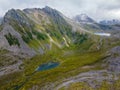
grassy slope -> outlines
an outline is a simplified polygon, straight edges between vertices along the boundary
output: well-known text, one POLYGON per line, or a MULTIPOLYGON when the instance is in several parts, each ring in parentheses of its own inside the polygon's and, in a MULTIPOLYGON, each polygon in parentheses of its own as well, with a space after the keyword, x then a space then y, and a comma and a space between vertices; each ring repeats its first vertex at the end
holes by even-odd
POLYGON ((26 80, 26 78, 30 76, 29 80, 20 88, 23 90, 28 90, 26 89, 33 87, 31 86, 38 85, 39 87, 39 89, 49 83, 53 83, 57 81, 59 82, 55 84, 58 85, 63 79, 76 75, 82 72, 85 72, 91 70, 97 70, 101 69, 100 64, 102 60, 105 56, 105 53, 107 49, 106 47, 111 47, 116 45, 114 44, 109 45, 106 41, 109 41, 105 39, 101 42, 105 42, 102 44, 104 44, 100 50, 96 51, 96 45, 98 45, 99 37, 95 37, 98 38, 97 42, 93 42, 95 43, 91 45, 91 41, 89 40, 88 40, 76 47, 77 46, 71 45, 71 47, 70 48, 66 47, 62 49, 60 49, 55 45, 53 43, 53 49, 47 52, 43 55, 38 55, 29 60, 24 60, 24 62, 22 66, 24 67, 24 72, 17 72, 10 75, 6 75, 6 76, 0 79, 0 84, 2 85, 1 89, 3 90, 7 88, 11 90, 14 90, 14 86, 18 86, 26 80), (48 70, 46 71, 38 72, 33 75, 32 74, 39 65, 50 61, 55 61, 60 62, 60 65, 57 67, 53 69, 48 70), (91 66, 95 65, 94 66, 93 68, 81 68, 84 66, 89 66, 87 65, 91 66), (91 52, 91 48, 92 46, 92 50, 91 52), (9 82, 4 82, 7 81, 9 82), (94 50, 93 48, 94 46, 94 50))
MULTIPOLYGON (((67 47, 63 49, 62 50, 55 46, 52 47, 54 47, 53 50, 52 50, 48 52, 43 55, 40 55, 36 56, 29 60, 25 60, 23 64, 23 65, 25 68, 24 72, 20 72, 20 75, 16 76, 17 73, 10 76, 9 75, 5 77, 4 78, 4 79, 1 79, 2 83, 3 86, 1 87, 0 88, 4 89, 8 88, 12 90, 12 89, 14 90, 14 86, 18 85, 18 86, 25 81, 28 76, 31 76, 28 81, 23 85, 21 89, 26 90, 28 88, 30 88, 35 85, 35 84, 39 86, 39 88, 43 87, 45 85, 49 82, 50 83, 57 81, 59 82, 64 79, 68 77, 70 77, 79 74, 81 72, 83 72, 91 70, 91 68, 81 69, 84 66, 89 65, 93 65, 102 59, 104 57, 103 53, 104 54, 102 50, 98 51, 90 52, 85 52, 83 53, 84 50, 88 49, 88 46, 87 49, 85 45, 85 44, 89 45, 89 41, 86 42, 81 44, 80 47, 83 47, 83 46, 86 48, 80 49, 73 47, 70 48, 72 49, 67 48, 67 47), (60 62, 60 65, 57 67, 53 69, 45 71, 39 72, 36 73, 32 76, 31 75, 40 64, 45 63, 50 61, 56 61, 60 62), (3 80, 8 80, 8 78, 11 78, 11 81, 6 82, 3 80), (13 77, 15 77, 16 78, 12 80, 13 77)), ((101 69, 98 64, 98 66, 96 66, 92 69, 101 69)))
MULTIPOLYGON (((41 72, 38 72, 33 76, 32 77, 24 86, 23 88, 26 89, 31 87, 35 84, 36 84, 40 87, 44 86, 45 84, 49 82, 50 83, 57 81, 60 82, 61 80, 66 78, 69 77, 79 74, 81 72, 87 71, 91 69, 89 68, 85 69, 81 69, 82 66, 88 65, 92 65, 97 62, 101 60, 101 57, 104 57, 102 53, 100 52, 83 53, 78 53, 74 52, 74 54, 70 55, 64 56, 59 53, 49 54, 46 56, 46 55, 42 57, 39 56, 32 60, 31 61, 30 68, 29 65, 26 69, 25 73, 28 75, 34 71, 38 66, 40 64, 50 61, 59 61, 61 65, 56 68, 49 70, 41 72)), ((97 66, 93 69, 100 69, 99 66, 97 66)))
MULTIPOLYGON (((9 89, 10 90, 15 90, 15 87, 20 85, 30 76, 29 80, 21 87, 21 90, 28 90, 26 89, 33 87, 31 86, 38 85, 39 87, 39 89, 48 83, 52 83, 56 81, 58 81, 58 83, 57 84, 61 82, 64 79, 78 74, 82 72, 88 71, 92 69, 91 68, 87 68, 83 69, 82 67, 88 65, 93 65, 95 66, 92 70, 101 69, 99 66, 100 63, 105 56, 106 55, 104 55, 107 50, 110 47, 118 45, 119 44, 114 43, 115 41, 111 43, 111 39, 109 40, 108 38, 106 41, 104 37, 102 42, 103 44, 101 47, 103 48, 98 51, 96 51, 96 46, 98 46, 100 42, 99 41, 99 37, 97 37, 93 36, 92 39, 90 39, 86 40, 85 38, 81 39, 78 39, 82 37, 78 35, 79 38, 76 38, 76 41, 80 42, 77 46, 73 45, 70 46, 70 48, 64 47, 66 48, 60 49, 55 45, 53 43, 53 46, 51 50, 47 52, 43 55, 38 55, 29 60, 24 60, 24 62, 22 66, 24 67, 24 71, 22 72, 16 72, 5 76, 0 78, 0 85, 1 85, 0 89, 3 90, 9 89), (39 65, 50 61, 56 61, 60 62, 60 65, 57 67, 53 69, 45 71, 35 73, 33 76, 31 76, 32 74, 39 65), (94 37, 95 39, 97 41, 94 41, 94 37), (84 42, 85 39, 85 44, 84 42), (98 63, 97 65, 95 64, 98 63)), ((58 30, 59 26, 55 25, 51 26, 48 26, 45 28, 45 32, 43 29, 42 33, 46 32, 50 34, 51 36, 52 37, 60 41, 62 41, 60 37, 62 37, 61 33, 58 30), (57 26, 57 28, 55 27, 53 26, 57 26), (49 29, 51 30, 48 30, 49 29)), ((18 27, 14 21, 13 25, 15 29, 19 31, 19 33, 26 35, 29 39, 31 35, 29 35, 32 31, 28 31, 29 29, 28 27, 24 27, 24 25, 22 29, 19 25, 18 27), (29 34, 28 33, 28 32, 31 32, 29 34)), ((38 49, 40 44, 38 40, 31 38, 31 39, 28 44, 28 45, 36 50, 38 49)), ((67 27, 63 27, 61 30, 62 33, 64 33, 64 35, 68 34, 70 28, 69 26, 67 27), (65 28, 68 30, 65 32, 63 32, 62 29, 65 28)), ((35 30, 40 29, 41 31, 41 26, 40 28, 38 25, 31 29, 35 30)), ((69 37, 72 37, 72 33, 70 31, 70 35, 66 35, 69 37)), ((43 42, 44 43, 48 42, 47 39, 49 38, 46 38, 43 42)), ((41 39, 40 42, 42 42, 42 41, 41 39)), ((54 22, 53 24, 55 24, 54 22)), ((73 86, 74 88, 74 85, 73 86)))
MULTIPOLYGON (((56 68, 49 70, 35 73, 21 88, 21 89, 25 90, 32 87, 32 86, 37 85, 38 85, 40 89, 42 87, 48 83, 58 81, 58 84, 62 80, 68 77, 70 77, 78 74, 82 72, 88 71, 92 69, 91 68, 81 69, 83 66, 90 65, 94 65, 96 66, 91 70, 95 69, 101 69, 101 67, 95 65, 97 63, 101 63, 98 61, 101 61, 105 56, 104 54, 107 48, 111 47, 109 46, 114 46, 118 45, 119 41, 117 44, 113 42, 116 40, 113 40, 112 44, 111 42, 112 40, 110 39, 102 38, 103 40, 102 41, 103 45, 101 47, 103 48, 98 51, 96 51, 96 47, 100 44, 100 38, 95 36, 87 36, 85 37, 78 34, 75 34, 79 38, 75 38, 77 42, 80 42, 79 44, 77 43, 76 42, 76 46, 71 44, 69 48, 66 47, 62 49, 60 49, 55 45, 53 44, 51 51, 49 51, 43 55, 40 55, 36 56, 29 60, 25 60, 22 66, 24 66, 25 69, 24 72, 17 72, 10 75, 7 75, 1 78, 0 79, 0 84, 2 85, 0 88, 0 89, 4 90, 5 89, 9 89, 14 90, 14 86, 20 85, 25 81, 27 77, 31 75, 34 71, 40 64, 45 63, 51 61, 56 61, 60 62, 60 66, 59 66, 56 68), (86 39, 86 37, 90 37, 93 39, 86 39), (79 39, 80 38, 82 39, 79 39)), ((28 45, 36 50, 38 49, 41 42, 42 43, 49 42, 46 40, 40 40, 40 43, 38 39, 34 40, 33 38, 28 44, 28 45)), ((60 37, 62 36, 57 32, 55 33, 57 34, 52 34, 51 36, 56 39, 58 40, 59 36, 60 37)), ((46 26, 52 30, 50 31, 48 31, 50 34, 55 30, 56 32, 57 30, 55 29, 53 30, 51 28, 53 28, 55 27, 50 27, 46 26)), ((43 31, 42 31, 43 33, 47 31, 43 31)), ((39 28, 38 26, 37 28, 39 28)), ((73 34, 69 34, 71 35, 73 34)), ((74 37, 74 33, 73 35, 74 37)), ((68 34, 68 31, 67 32, 68 34)))

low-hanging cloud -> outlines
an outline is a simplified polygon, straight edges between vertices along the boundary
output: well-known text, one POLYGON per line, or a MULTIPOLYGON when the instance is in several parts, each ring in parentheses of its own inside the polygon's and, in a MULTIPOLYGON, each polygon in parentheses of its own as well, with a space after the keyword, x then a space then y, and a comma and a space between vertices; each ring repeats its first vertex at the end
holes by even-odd
POLYGON ((69 17, 72 17, 78 14, 85 13, 89 16, 98 21, 103 19, 107 19, 120 18, 120 0, 107 0, 109 1, 103 0, 0 0, 0 16, 3 16, 7 10, 8 10, 12 8, 18 9, 31 8, 41 8, 47 6, 49 6, 56 9, 60 11, 64 14, 69 17))

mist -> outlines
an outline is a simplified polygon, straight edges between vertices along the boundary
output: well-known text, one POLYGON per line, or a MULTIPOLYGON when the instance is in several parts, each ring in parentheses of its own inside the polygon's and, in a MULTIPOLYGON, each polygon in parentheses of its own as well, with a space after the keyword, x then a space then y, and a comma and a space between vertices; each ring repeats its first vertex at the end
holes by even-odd
POLYGON ((37 1, 33 0, 10 0, 12 1, 6 0, 0 0, 0 17, 4 16, 4 15, 9 9, 13 8, 17 9, 32 8, 42 8, 46 6, 48 6, 52 8, 56 9, 61 12, 68 17, 70 17, 70 18, 74 16, 82 13, 86 13, 89 16, 98 21, 100 20, 107 19, 119 19, 120 17, 120 0, 108 0, 110 1, 102 0, 35 0, 37 1))

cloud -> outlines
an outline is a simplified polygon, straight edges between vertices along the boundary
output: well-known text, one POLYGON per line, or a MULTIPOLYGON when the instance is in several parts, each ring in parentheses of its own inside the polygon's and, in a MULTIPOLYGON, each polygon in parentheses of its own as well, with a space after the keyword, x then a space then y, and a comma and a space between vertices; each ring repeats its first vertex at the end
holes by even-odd
POLYGON ((107 0, 109 1, 103 0, 0 0, 0 16, 3 16, 7 10, 11 9, 12 8, 18 9, 31 8, 38 7, 36 8, 41 8, 45 6, 49 6, 56 9, 60 11, 67 16, 71 17, 76 15, 78 14, 85 13, 94 19, 99 21, 100 20, 105 19, 120 18, 120 0, 107 0))

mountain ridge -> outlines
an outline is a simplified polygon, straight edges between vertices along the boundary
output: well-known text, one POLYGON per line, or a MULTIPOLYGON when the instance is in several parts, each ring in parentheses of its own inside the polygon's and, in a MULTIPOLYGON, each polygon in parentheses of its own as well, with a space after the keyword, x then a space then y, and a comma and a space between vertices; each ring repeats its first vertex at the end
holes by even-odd
MULTIPOLYGON (((66 46, 66 45, 69 46, 70 43, 70 41, 71 43, 74 43, 73 39, 75 39, 76 37, 73 37, 74 33, 84 32, 84 33, 87 33, 86 31, 78 30, 78 31, 76 30, 75 31, 72 30, 73 29, 73 26, 72 26, 65 20, 65 18, 62 16, 62 13, 59 12, 60 12, 47 6, 45 8, 41 9, 40 8, 24 9, 24 10, 15 9, 8 10, 8 12, 5 15, 2 22, 2 27, 3 27, 3 30, 2 31, 4 34, 1 36, 1 38, 4 37, 4 39, 7 39, 8 42, 8 44, 7 43, 4 43, 4 40, 1 40, 4 44, 2 44, 0 45, 1 47, 5 47, 7 49, 8 48, 9 51, 9 48, 13 47, 12 49, 10 49, 11 50, 14 49, 14 46, 17 46, 18 48, 16 48, 16 50, 13 51, 16 51, 15 53, 17 53, 17 51, 20 51, 20 53, 27 53, 29 54, 29 52, 33 52, 33 55, 38 52, 41 53, 41 54, 44 53, 45 50, 44 49, 48 47, 53 47, 51 46, 53 44, 57 45, 58 47, 63 47, 64 45, 66 46), (14 31, 16 32, 19 33, 19 38, 17 37, 18 35, 15 35, 15 33, 12 33, 12 31, 14 31), (28 52, 27 52, 27 50, 24 49, 21 49, 23 47, 25 48, 25 47, 29 49, 28 52), (12 29, 12 31, 7 30, 8 28, 9 27, 10 30, 12 29), (20 42, 24 42, 24 44, 22 44, 20 42), (4 32, 6 32, 5 34, 4 32), (46 45, 48 46, 46 47, 46 45), (31 51, 29 51, 30 49, 31 51)), ((32 53, 30 54, 30 56, 33 56, 31 55, 32 53)))
POLYGON ((85 14, 81 14, 79 15, 75 15, 77 16, 73 17, 73 21, 74 20, 77 22, 81 23, 85 23, 89 24, 92 23, 96 23, 95 20, 94 20, 87 15, 85 14))
POLYGON ((85 18, 87 23, 83 23, 79 23, 74 20, 70 19, 60 12, 55 9, 48 7, 42 8, 44 9, 39 8, 23 9, 25 10, 13 9, 9 10, 5 15, 0 26, 0 84, 0 90, 22 90, 20 89, 27 90, 51 90, 55 89, 56 90, 60 89, 60 90, 65 88, 65 90, 74 87, 75 90, 76 83, 81 85, 77 87, 78 89, 82 87, 84 89, 89 89, 85 87, 89 87, 92 89, 101 89, 102 85, 106 83, 116 82, 116 80, 119 80, 120 68, 119 62, 120 56, 120 31, 115 29, 114 30, 115 26, 107 26, 101 25, 83 15, 81 19, 85 22, 85 18), (57 63, 57 66, 54 67, 54 63, 57 63), (38 68, 40 68, 44 71, 39 71, 38 68), (97 32, 97 34, 94 33, 97 32), (107 36, 104 35, 107 34, 107 36))

